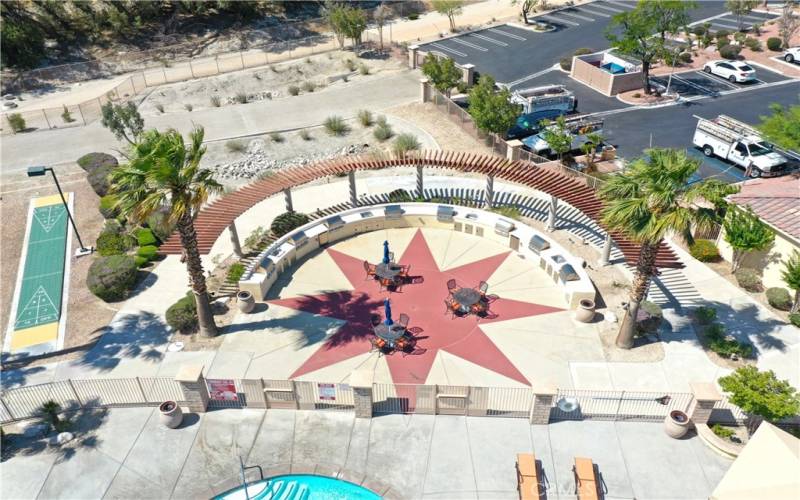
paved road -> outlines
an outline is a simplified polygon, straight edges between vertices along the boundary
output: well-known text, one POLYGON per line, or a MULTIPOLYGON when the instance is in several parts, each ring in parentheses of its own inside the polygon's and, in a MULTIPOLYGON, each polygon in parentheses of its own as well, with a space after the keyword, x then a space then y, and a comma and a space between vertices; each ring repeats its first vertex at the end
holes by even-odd
MULTIPOLYGON (((326 117, 335 114, 348 118, 355 115, 358 109, 379 110, 419 100, 419 83, 416 74, 406 71, 396 73, 356 81, 340 87, 332 87, 323 91, 296 97, 190 112, 184 112, 145 117, 146 126, 161 129, 172 127, 187 133, 195 124, 205 126, 207 141, 267 131, 292 129, 320 125, 326 117)), ((2 174, 20 170, 35 164, 56 164, 74 160, 84 154, 95 151, 109 152, 122 146, 112 135, 97 122, 87 126, 2 137, 2 174)))

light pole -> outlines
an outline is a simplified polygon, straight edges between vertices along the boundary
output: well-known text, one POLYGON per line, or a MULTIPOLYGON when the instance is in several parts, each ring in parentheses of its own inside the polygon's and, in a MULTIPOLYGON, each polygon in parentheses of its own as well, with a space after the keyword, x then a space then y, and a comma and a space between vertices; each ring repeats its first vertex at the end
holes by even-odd
POLYGON ((40 166, 32 166, 27 169, 27 177, 36 177, 46 175, 47 170, 51 173, 70 222, 80 245, 80 248, 75 252, 76 257, 90 254, 94 251, 94 247, 85 247, 79 234, 78 230, 58 181, 54 169, 50 167, 40 166))
POLYGON ((665 95, 669 95, 670 85, 671 87, 671 82, 674 72, 678 57, 681 48, 677 47, 673 56, 673 62, 671 71, 669 76, 668 83, 665 93, 665 95))

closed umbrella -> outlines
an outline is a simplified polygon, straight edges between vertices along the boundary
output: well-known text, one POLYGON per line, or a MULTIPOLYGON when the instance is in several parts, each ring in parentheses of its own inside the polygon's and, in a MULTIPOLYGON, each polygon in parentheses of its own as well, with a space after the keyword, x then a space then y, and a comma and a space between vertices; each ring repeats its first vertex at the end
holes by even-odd
POLYGON ((392 325, 393 321, 391 317, 391 308, 389 299, 385 299, 385 318, 386 318, 384 322, 385 325, 392 325))
POLYGON ((389 264, 390 263, 389 250, 389 245, 388 241, 384 241, 383 245, 384 247, 383 263, 385 264, 389 264))

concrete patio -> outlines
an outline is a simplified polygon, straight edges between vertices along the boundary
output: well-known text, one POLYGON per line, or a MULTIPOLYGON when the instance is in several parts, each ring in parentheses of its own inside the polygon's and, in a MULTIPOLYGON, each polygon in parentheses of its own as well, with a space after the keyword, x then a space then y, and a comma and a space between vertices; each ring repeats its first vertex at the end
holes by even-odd
POLYGON ((77 440, 62 448, 49 447, 44 441, 13 436, 5 448, 0 475, 0 497, 17 499, 38 498, 208 498, 237 484, 239 456, 249 465, 262 465, 266 477, 295 471, 337 475, 370 488, 389 498, 517 498, 514 463, 516 452, 534 453, 541 464, 549 500, 574 498, 574 483, 571 469, 575 456, 591 457, 600 470, 606 498, 653 498, 692 499, 707 498, 732 462, 711 452, 696 436, 677 441, 666 436, 660 424, 633 422, 573 421, 533 427, 524 419, 419 415, 394 415, 358 420, 349 412, 232 409, 187 416, 181 429, 170 430, 160 425, 154 408, 122 408, 108 410, 89 410, 73 416, 77 440))

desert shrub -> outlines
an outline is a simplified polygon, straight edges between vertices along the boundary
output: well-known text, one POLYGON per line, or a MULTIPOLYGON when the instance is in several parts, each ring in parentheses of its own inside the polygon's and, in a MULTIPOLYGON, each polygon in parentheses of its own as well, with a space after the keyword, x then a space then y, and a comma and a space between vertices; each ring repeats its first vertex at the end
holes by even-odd
POLYGON ((698 322, 703 325, 707 325, 712 323, 716 320, 717 316, 716 310, 712 307, 708 307, 702 306, 695 309, 694 314, 698 322))
POLYGON ((243 152, 246 150, 246 146, 243 141, 237 140, 230 140, 225 143, 226 149, 230 152, 243 152))
POLYGON ((575 50, 573 54, 575 56, 583 55, 588 54, 595 52, 592 48, 583 47, 575 50))
POLYGON ((107 195, 101 197, 99 201, 99 210, 105 219, 111 219, 115 218, 119 215, 119 211, 116 205, 116 197, 112 195, 107 195))
POLYGON ((271 231, 276 237, 280 237, 296 228, 308 223, 310 220, 306 214, 298 212, 286 212, 277 216, 273 221, 270 227, 271 231))
POLYGON ((157 244, 157 240, 151 229, 147 228, 141 228, 136 231, 137 242, 140 247, 157 244))
POLYGON ((378 140, 382 142, 387 140, 392 137, 393 133, 392 128, 387 124, 380 125, 380 124, 375 127, 373 133, 374 137, 378 140))
POLYGON ((359 68, 359 73, 362 75, 367 75, 370 73, 370 69, 369 68, 366 64, 362 63, 361 63, 358 68, 359 68))
POLYGON ((714 262, 720 259, 719 251, 713 241, 704 239, 698 239, 689 248, 691 256, 702 262, 714 262))
POLYGON ((697 25, 692 28, 692 33, 698 36, 701 36, 707 33, 707 29, 705 26, 701 25, 697 25))
POLYGON ((657 331, 663 318, 663 313, 661 309, 657 304, 645 300, 640 303, 639 312, 637 316, 637 325, 640 333, 652 333, 657 331))
POLYGON ((710 350, 723 357, 729 358, 734 355, 747 358, 753 357, 754 352, 751 344, 740 342, 732 337, 726 335, 725 327, 718 323, 714 323, 705 330, 705 335, 708 341, 708 346, 710 350))
POLYGON ((62 119, 65 123, 70 123, 75 121, 75 120, 72 116, 66 105, 63 105, 63 111, 61 115, 62 119))
POLYGON ((736 45, 732 45, 724 45, 719 48, 719 53, 722 58, 727 59, 736 59, 741 51, 741 47, 736 45))
POLYGON ((137 251, 137 256, 148 259, 148 261, 154 260, 157 256, 158 248, 154 245, 146 245, 140 247, 137 251))
POLYGON ((712 432, 719 437, 723 439, 730 439, 735 433, 734 431, 726 427, 724 427, 718 424, 714 424, 711 428, 712 432))
POLYGON ((414 134, 404 133, 397 136, 392 146, 393 152, 400 154, 413 150, 418 150, 421 146, 419 142, 414 134))
POLYGON ((290 95, 292 96, 296 96, 300 93, 300 88, 296 85, 290 85, 287 90, 290 95))
POLYGON ((193 105, 189 103, 185 103, 187 104, 184 104, 184 108, 188 111, 190 112, 193 111, 193 105))
POLYGON ((26 122, 20 113, 13 113, 9 115, 8 114, 7 118, 11 126, 12 130, 16 133, 25 131, 27 127, 26 122))
POLYGON ((302 90, 305 92, 314 92, 316 85, 312 82, 308 81, 304 81, 302 85, 302 90))
POLYGON ((226 281, 235 283, 240 280, 245 271, 245 266, 241 263, 237 262, 232 264, 228 270, 226 277, 226 281))
POLYGON ((792 313, 794 314, 790 314, 788 318, 791 324, 799 328, 800 328, 800 313, 792 313))
POLYGON ((357 68, 355 62, 351 59, 346 59, 343 64, 344 64, 348 71, 353 71, 357 68))
POLYGON ((388 123, 387 119, 385 115, 380 115, 376 117, 375 122, 376 124, 380 126, 384 126, 388 124, 388 123))
POLYGON ((273 132, 269 134, 269 136, 271 141, 276 143, 280 143, 284 141, 285 140, 283 136, 283 135, 278 132, 273 132))
POLYGON ((720 30, 719 30, 715 33, 715 37, 719 40, 723 39, 727 39, 729 37, 730 33, 728 30, 722 29, 720 30))
POLYGON ((766 290, 766 297, 770 305, 775 308, 781 310, 789 310, 792 304, 792 300, 788 290, 781 287, 771 287, 766 290))
POLYGON ((772 37, 768 38, 766 43, 767 47, 770 51, 780 51, 782 46, 782 40, 779 38, 775 37, 772 37))
POLYGON ((310 132, 306 129, 303 129, 299 131, 299 136, 305 141, 311 140, 311 136, 310 132))
POLYGON ((214 95, 210 97, 210 101, 213 107, 220 107, 221 105, 221 100, 219 96, 218 95, 214 95))
POLYGON ((334 135, 338 136, 343 135, 349 131, 349 128, 345 122, 340 116, 332 115, 325 119, 323 125, 329 135, 334 135))
POLYGON ((560 59, 559 64, 561 68, 565 71, 570 71, 572 66, 572 57, 565 57, 560 59))
POLYGON ((751 37, 747 37, 744 41, 745 46, 751 50, 758 52, 763 50, 760 40, 751 37))
POLYGON ((693 59, 692 58, 692 54, 689 52, 683 52, 679 54, 679 58, 682 63, 691 63, 693 59))
POLYGON ((751 292, 757 292, 761 290, 762 286, 761 277, 755 270, 748 268, 741 268, 734 274, 739 286, 744 289, 751 292))
POLYGON ((133 257, 128 255, 111 255, 98 257, 90 267, 87 274, 87 286, 94 295, 107 302, 119 301, 125 299, 133 288, 136 281, 137 266, 133 257))
POLYGON ((109 187, 109 182, 108 177, 112 170, 118 166, 118 162, 116 158, 106 153, 90 153, 81 157, 77 161, 78 165, 87 173, 87 180, 97 194, 102 197, 107 194, 109 187))
POLYGON ((368 127, 372 125, 374 121, 371 111, 364 109, 358 111, 358 120, 360 124, 364 127, 368 127))
POLYGON ((234 100, 238 103, 243 104, 248 102, 248 96, 246 93, 242 92, 237 92, 234 97, 234 100))
POLYGON ((98 237, 96 241, 96 248, 98 253, 102 256, 118 255, 126 252, 130 247, 128 238, 124 234, 120 234, 112 232, 102 232, 98 237))
POLYGON ((197 330, 198 326, 198 321, 196 308, 196 304, 193 292, 189 291, 184 297, 180 299, 174 304, 168 308, 165 315, 167 324, 174 330, 183 333, 191 333, 197 330))

